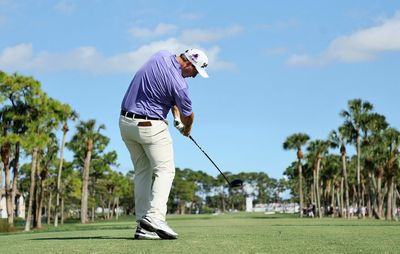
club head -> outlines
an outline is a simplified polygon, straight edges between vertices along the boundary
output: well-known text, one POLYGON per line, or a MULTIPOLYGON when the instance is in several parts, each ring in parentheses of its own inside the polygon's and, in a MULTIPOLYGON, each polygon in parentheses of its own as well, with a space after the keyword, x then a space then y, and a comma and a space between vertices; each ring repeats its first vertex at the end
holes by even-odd
POLYGON ((243 185, 243 181, 239 179, 236 179, 230 182, 230 186, 231 188, 235 188, 242 187, 243 185))

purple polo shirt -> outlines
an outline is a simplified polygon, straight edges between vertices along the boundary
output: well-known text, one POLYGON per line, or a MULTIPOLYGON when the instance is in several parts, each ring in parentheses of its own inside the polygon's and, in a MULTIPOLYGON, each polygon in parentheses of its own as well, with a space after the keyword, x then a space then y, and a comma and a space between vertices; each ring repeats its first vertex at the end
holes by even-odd
POLYGON ((168 113, 172 106, 176 105, 184 116, 189 116, 192 112, 192 103, 188 96, 188 86, 181 73, 181 67, 174 55, 166 51, 159 51, 150 58, 136 73, 125 95, 121 105, 121 109, 130 112, 156 118, 166 119, 168 113))

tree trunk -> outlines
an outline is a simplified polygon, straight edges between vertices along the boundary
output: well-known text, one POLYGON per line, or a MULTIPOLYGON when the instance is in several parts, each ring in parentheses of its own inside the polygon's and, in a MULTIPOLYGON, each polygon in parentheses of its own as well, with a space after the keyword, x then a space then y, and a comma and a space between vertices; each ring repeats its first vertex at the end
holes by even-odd
POLYGON ((377 201, 377 186, 376 182, 375 177, 372 173, 369 173, 369 175, 370 183, 369 181, 370 187, 371 205, 372 206, 371 209, 373 210, 369 210, 368 217, 370 217, 370 219, 373 215, 376 219, 381 219, 381 215, 380 215, 378 206, 377 201))
MULTIPOLYGON (((19 168, 20 147, 20 143, 18 141, 15 145, 15 153, 13 163, 13 171, 12 190, 11 196, 12 206, 12 207, 14 211, 15 203, 15 199, 17 191, 17 186, 19 174, 18 172, 19 168)), ((13 213, 13 217, 16 216, 18 216, 18 214, 13 213)))
POLYGON ((180 212, 179 214, 181 215, 185 214, 185 202, 181 201, 180 204, 180 210, 179 208, 180 212))
POLYGON ((26 218, 25 227, 25 231, 29 231, 30 229, 30 225, 32 213, 32 206, 34 197, 35 181, 35 171, 37 162, 38 148, 34 148, 33 151, 32 155, 31 170, 31 175, 30 188, 29 195, 28 210, 26 218))
POLYGON ((42 179, 41 182, 40 194, 39 199, 38 216, 38 228, 42 228, 42 213, 43 203, 45 191, 45 179, 42 179))
POLYGON ((316 193, 317 209, 318 217, 321 218, 322 218, 321 206, 320 197, 320 190, 319 185, 320 187, 319 180, 319 175, 321 159, 319 157, 317 161, 316 176, 316 193))
POLYGON ((392 202, 394 194, 393 189, 393 176, 390 176, 388 179, 387 183, 388 189, 386 203, 387 208, 386 211, 386 219, 388 220, 392 220, 393 218, 393 204, 392 202))
POLYGON ((10 165, 10 161, 11 145, 8 143, 6 143, 1 146, 1 159, 4 166, 5 184, 5 185, 6 207, 8 224, 13 225, 14 219, 14 211, 12 199, 11 186, 10 165))
POLYGON ((51 214, 52 198, 52 191, 49 191, 48 205, 47 210, 47 224, 50 225, 51 221, 51 214))
POLYGON ((111 208, 112 210, 111 205, 112 205, 111 196, 108 201, 108 206, 107 219, 110 220, 112 216, 112 213, 111 208))
POLYGON ((319 216, 319 208, 318 204, 317 187, 318 183, 317 182, 317 172, 315 167, 313 170, 313 192, 314 200, 313 204, 314 204, 316 208, 314 216, 316 217, 319 216))
POLYGON ((344 178, 342 175, 340 182, 340 190, 338 192, 338 203, 340 203, 339 208, 339 216, 343 218, 347 217, 346 216, 346 214, 344 212, 344 206, 345 208, 344 201, 344 178))
POLYGON ((315 185, 314 180, 315 182, 314 178, 315 180, 314 174, 314 170, 313 172, 313 183, 311 185, 309 191, 311 196, 310 200, 311 198, 311 204, 314 205, 316 203, 315 198, 315 185))
MULTIPOLYGON (((93 222, 95 221, 96 213, 96 207, 97 205, 95 199, 96 201, 96 189, 94 188, 92 196, 93 196, 93 200, 94 200, 92 207, 91 220, 93 222)), ((96 186, 95 182, 97 181, 93 181, 93 186, 96 186)))
POLYGON ((93 205, 92 207, 91 211, 92 209, 91 216, 91 222, 94 222, 95 218, 95 208, 93 205))
POLYGON ((359 217, 363 218, 365 217, 365 213, 362 211, 365 211, 365 208, 367 205, 370 212, 370 202, 369 195, 367 195, 367 190, 365 186, 365 184, 363 181, 362 186, 362 205, 359 209, 359 217))
POLYGON ((112 204, 111 208, 112 206, 111 211, 111 221, 114 217, 115 211, 116 202, 116 200, 114 197, 112 203, 112 204))
POLYGON ((41 186, 42 180, 40 179, 41 167, 41 152, 39 152, 37 158, 37 160, 35 172, 36 184, 35 183, 34 198, 35 196, 33 209, 34 215, 33 224, 33 228, 41 228, 41 219, 40 202, 41 202, 40 198, 41 190, 41 186))
POLYGON ((62 170, 63 164, 64 150, 66 139, 66 135, 68 131, 68 126, 66 122, 63 127, 63 138, 61 143, 60 156, 59 166, 57 175, 56 200, 55 214, 54 225, 56 228, 58 225, 58 217, 60 201, 61 185, 61 180, 62 170))
POLYGON ((382 175, 378 175, 377 184, 377 195, 378 211, 379 217, 383 217, 383 206, 384 202, 382 192, 382 175))
POLYGON ((345 202, 346 212, 345 217, 348 218, 348 213, 350 208, 349 195, 349 190, 348 179, 347 172, 346 159, 346 155, 344 154, 340 157, 342 157, 342 164, 343 170, 344 184, 345 198, 345 202))
POLYGON ((222 212, 225 212, 226 208, 226 203, 225 199, 224 194, 222 194, 220 195, 221 203, 221 208, 222 212))
MULTIPOLYGON (((336 191, 336 196, 338 207, 338 217, 339 217, 343 218, 344 214, 343 216, 343 190, 342 186, 343 188, 342 184, 339 190, 338 188, 336 191)), ((343 182, 343 177, 341 177, 341 182, 343 182)), ((336 208, 335 206, 334 209, 336 208)))
MULTIPOLYGON (((367 202, 367 211, 371 211, 373 210, 372 205, 372 195, 369 193, 368 192, 367 199, 368 197, 367 202)), ((368 218, 372 218, 371 212, 368 213, 368 218)))
POLYGON ((118 214, 119 206, 119 198, 117 198, 116 203, 116 207, 115 211, 116 215, 116 220, 120 219, 119 218, 119 212, 118 214))
POLYGON ((393 194, 392 203, 392 207, 393 215, 392 213, 393 220, 398 221, 397 214, 396 216, 397 212, 397 206, 396 202, 397 192, 396 185, 394 182, 393 187, 393 194))
POLYGON ((303 216, 303 207, 304 209, 303 195, 302 178, 302 170, 301 159, 298 160, 298 165, 299 181, 299 195, 300 211, 300 218, 304 217, 303 216))
POLYGON ((335 184, 332 184, 331 202, 331 206, 330 206, 332 210, 331 209, 332 217, 333 218, 335 214, 334 210, 335 212, 335 191, 336 193, 335 188, 335 184))
POLYGON ((4 167, 3 163, 0 157, 0 190, 3 189, 4 185, 3 182, 4 184, 4 172, 3 174, 4 167))
MULTIPOLYGON (((362 204, 361 203, 362 198, 361 197, 361 183, 360 179, 361 169, 361 138, 359 134, 358 133, 357 138, 357 195, 358 203, 357 201, 358 207, 359 210, 362 204)), ((359 131, 357 132, 359 133, 359 131)))
POLYGON ((64 223, 64 218, 65 220, 64 215, 64 199, 65 198, 61 197, 61 206, 60 211, 61 220, 60 222, 62 226, 64 223))
POLYGON ((81 209, 81 223, 86 224, 88 221, 87 215, 88 211, 88 188, 89 178, 90 164, 92 148, 93 143, 92 140, 89 140, 87 146, 88 147, 84 163, 83 176, 82 188, 81 209))

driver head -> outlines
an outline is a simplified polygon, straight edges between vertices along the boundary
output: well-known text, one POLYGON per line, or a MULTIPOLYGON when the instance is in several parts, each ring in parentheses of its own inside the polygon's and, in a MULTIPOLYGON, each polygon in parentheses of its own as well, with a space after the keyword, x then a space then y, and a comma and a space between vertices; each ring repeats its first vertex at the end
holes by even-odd
POLYGON ((230 182, 230 187, 233 188, 242 187, 243 185, 243 181, 239 179, 236 179, 230 182))

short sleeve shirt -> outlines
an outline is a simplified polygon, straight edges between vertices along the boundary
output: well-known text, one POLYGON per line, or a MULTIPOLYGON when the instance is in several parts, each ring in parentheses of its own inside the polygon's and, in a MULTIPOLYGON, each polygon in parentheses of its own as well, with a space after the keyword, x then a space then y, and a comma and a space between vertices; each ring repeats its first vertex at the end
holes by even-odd
POLYGON ((166 119, 168 113, 172 106, 176 105, 184 116, 189 116, 192 112, 192 104, 188 94, 188 85, 186 81, 182 76, 181 71, 181 67, 175 56, 167 51, 160 51, 155 54, 137 71, 126 92, 121 105, 121 109, 130 112, 151 117, 166 119))

